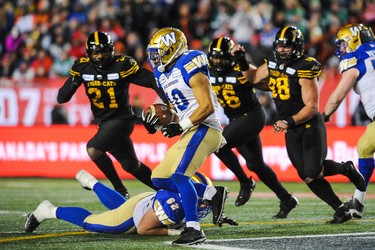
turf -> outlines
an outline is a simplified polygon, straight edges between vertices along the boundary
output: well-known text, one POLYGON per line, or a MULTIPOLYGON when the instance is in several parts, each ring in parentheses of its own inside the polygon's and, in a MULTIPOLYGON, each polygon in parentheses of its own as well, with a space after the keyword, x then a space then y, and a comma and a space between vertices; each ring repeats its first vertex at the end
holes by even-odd
MULTIPOLYGON (((63 221, 55 220, 49 220, 40 225, 34 233, 24 233, 24 227, 25 215, 34 210, 41 201, 48 199, 55 205, 68 206, 81 206, 93 212, 105 211, 104 207, 97 199, 93 192, 82 189, 77 181, 69 179, 37 179, 27 178, 9 179, 5 178, 0 180, 0 249, 175 249, 179 247, 169 245, 177 236, 164 237, 157 237, 133 235, 126 235, 88 234, 78 227, 63 221)), ((278 212, 278 199, 259 181, 251 199, 247 204, 241 207, 235 207, 234 203, 239 187, 238 182, 215 182, 215 185, 224 185, 229 187, 230 193, 225 209, 225 214, 229 217, 238 221, 239 226, 231 226, 225 225, 220 228, 211 224, 211 215, 201 221, 204 230, 209 242, 216 239, 260 238, 258 237, 316 235, 370 232, 375 232, 375 201, 371 184, 369 188, 366 202, 364 219, 354 220, 338 225, 330 225, 324 223, 332 218, 333 210, 313 195, 303 183, 284 183, 285 187, 297 197, 300 203, 290 214, 287 219, 279 220, 272 219, 272 216, 278 212)), ((349 199, 353 191, 353 186, 348 183, 334 183, 333 188, 343 200, 349 199)), ((132 196, 133 195, 150 190, 139 182, 124 180, 132 196)), ((231 243, 230 247, 244 248, 242 243, 231 243)), ((327 249, 318 242, 316 246, 312 245, 312 249, 322 248, 327 249)), ((270 248, 280 249, 280 243, 275 242, 270 248)), ((340 249, 340 241, 336 245, 340 249)), ((220 243, 214 243, 220 248, 220 243)), ((221 249, 229 248, 223 245, 221 249)), ((109 183, 104 179, 105 184, 109 183)))

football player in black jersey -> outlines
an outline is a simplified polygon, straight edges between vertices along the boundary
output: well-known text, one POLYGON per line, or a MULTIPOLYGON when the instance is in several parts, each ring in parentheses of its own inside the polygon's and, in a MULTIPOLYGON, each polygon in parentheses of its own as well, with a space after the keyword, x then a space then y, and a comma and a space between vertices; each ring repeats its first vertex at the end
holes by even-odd
POLYGON ((129 56, 115 55, 113 42, 111 38, 106 32, 96 31, 89 35, 86 44, 86 51, 87 57, 80 58, 75 61, 70 71, 70 76, 59 90, 57 99, 58 103, 65 103, 69 101, 79 87, 83 84, 85 88, 85 92, 89 99, 93 115, 98 125, 98 131, 94 136, 87 144, 87 152, 91 159, 107 177, 114 187, 114 189, 126 197, 130 196, 128 192, 115 169, 112 161, 106 152, 108 152, 116 158, 121 165, 123 169, 131 174, 148 186, 155 189, 151 179, 151 169, 139 161, 135 153, 134 147, 130 136, 134 128, 134 115, 131 107, 129 103, 129 85, 132 83, 149 88, 153 88, 164 101, 166 101, 163 91, 156 86, 155 79, 152 72, 139 66, 135 60, 129 56))
POLYGON ((342 223, 351 219, 348 206, 342 202, 332 189, 330 183, 323 177, 341 174, 347 176, 352 183, 360 190, 365 190, 365 181, 352 162, 339 163, 325 159, 327 152, 326 129, 323 119, 319 111, 319 97, 318 78, 321 73, 321 64, 314 58, 304 55, 304 39, 300 30, 293 26, 287 26, 280 29, 275 36, 273 52, 266 57, 265 63, 255 70, 249 66, 245 56, 245 51, 242 45, 235 45, 232 52, 243 74, 257 87, 271 91, 280 118, 273 126, 275 133, 285 132, 286 147, 289 158, 296 169, 300 178, 306 183, 313 193, 335 210, 333 218, 329 223, 342 223), (267 79, 266 84, 262 83, 267 79))
POLYGON ((224 127, 223 134, 228 143, 218 151, 216 155, 236 176, 240 183, 240 192, 234 205, 239 206, 244 205, 249 199, 255 187, 255 183, 252 178, 248 179, 240 164, 238 159, 231 149, 236 148, 246 161, 248 169, 256 173, 261 181, 274 192, 280 200, 280 211, 273 218, 286 218, 289 212, 298 204, 298 200, 293 196, 282 186, 273 170, 264 162, 262 151, 262 143, 259 135, 266 123, 266 114, 256 96, 252 85, 242 73, 238 64, 236 64, 233 57, 230 53, 235 43, 228 37, 220 37, 213 40, 208 49, 208 56, 210 64, 210 79, 213 89, 217 95, 219 102, 223 108, 225 114, 229 119, 229 124, 224 127))

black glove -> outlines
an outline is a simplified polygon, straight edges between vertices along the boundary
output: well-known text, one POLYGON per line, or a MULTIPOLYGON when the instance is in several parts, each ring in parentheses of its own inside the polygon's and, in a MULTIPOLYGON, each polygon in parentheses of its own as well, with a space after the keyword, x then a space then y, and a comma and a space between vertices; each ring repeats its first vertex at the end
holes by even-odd
POLYGON ((151 116, 151 113, 147 113, 147 115, 145 117, 141 116, 145 119, 142 119, 143 124, 146 129, 147 130, 149 134, 155 134, 157 130, 155 127, 156 124, 159 120, 160 119, 156 116, 151 116))
POLYGON ((246 59, 246 56, 244 51, 236 51, 234 54, 234 58, 237 64, 239 64, 241 72, 242 71, 247 71, 249 68, 249 63, 246 59))
POLYGON ((325 122, 329 122, 330 120, 330 116, 326 115, 323 111, 322 115, 324 123, 325 122))
POLYGON ((238 223, 234 220, 227 217, 223 214, 218 224, 219 227, 222 227, 223 224, 227 224, 235 226, 238 226, 238 223))
POLYGON ((169 137, 169 138, 182 134, 183 130, 181 126, 177 123, 170 123, 162 128, 162 132, 165 137, 169 137))

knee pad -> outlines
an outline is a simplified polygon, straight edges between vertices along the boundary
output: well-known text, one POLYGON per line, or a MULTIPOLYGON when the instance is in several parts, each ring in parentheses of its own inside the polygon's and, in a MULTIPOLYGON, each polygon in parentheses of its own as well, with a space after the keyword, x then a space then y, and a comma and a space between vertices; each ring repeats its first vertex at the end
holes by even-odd
POLYGON ((92 147, 87 147, 86 150, 89 156, 92 160, 95 160, 99 158, 103 153, 103 152, 96 149, 92 147))

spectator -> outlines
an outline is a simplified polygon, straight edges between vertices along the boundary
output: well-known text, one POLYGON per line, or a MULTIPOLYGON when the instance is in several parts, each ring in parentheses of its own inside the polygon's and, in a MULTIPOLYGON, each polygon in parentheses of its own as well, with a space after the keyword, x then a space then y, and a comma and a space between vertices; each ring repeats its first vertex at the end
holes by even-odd
POLYGON ((33 69, 35 73, 35 77, 48 77, 50 71, 53 63, 52 59, 46 50, 42 49, 40 49, 37 53, 37 55, 36 59, 32 62, 31 66, 33 69))

